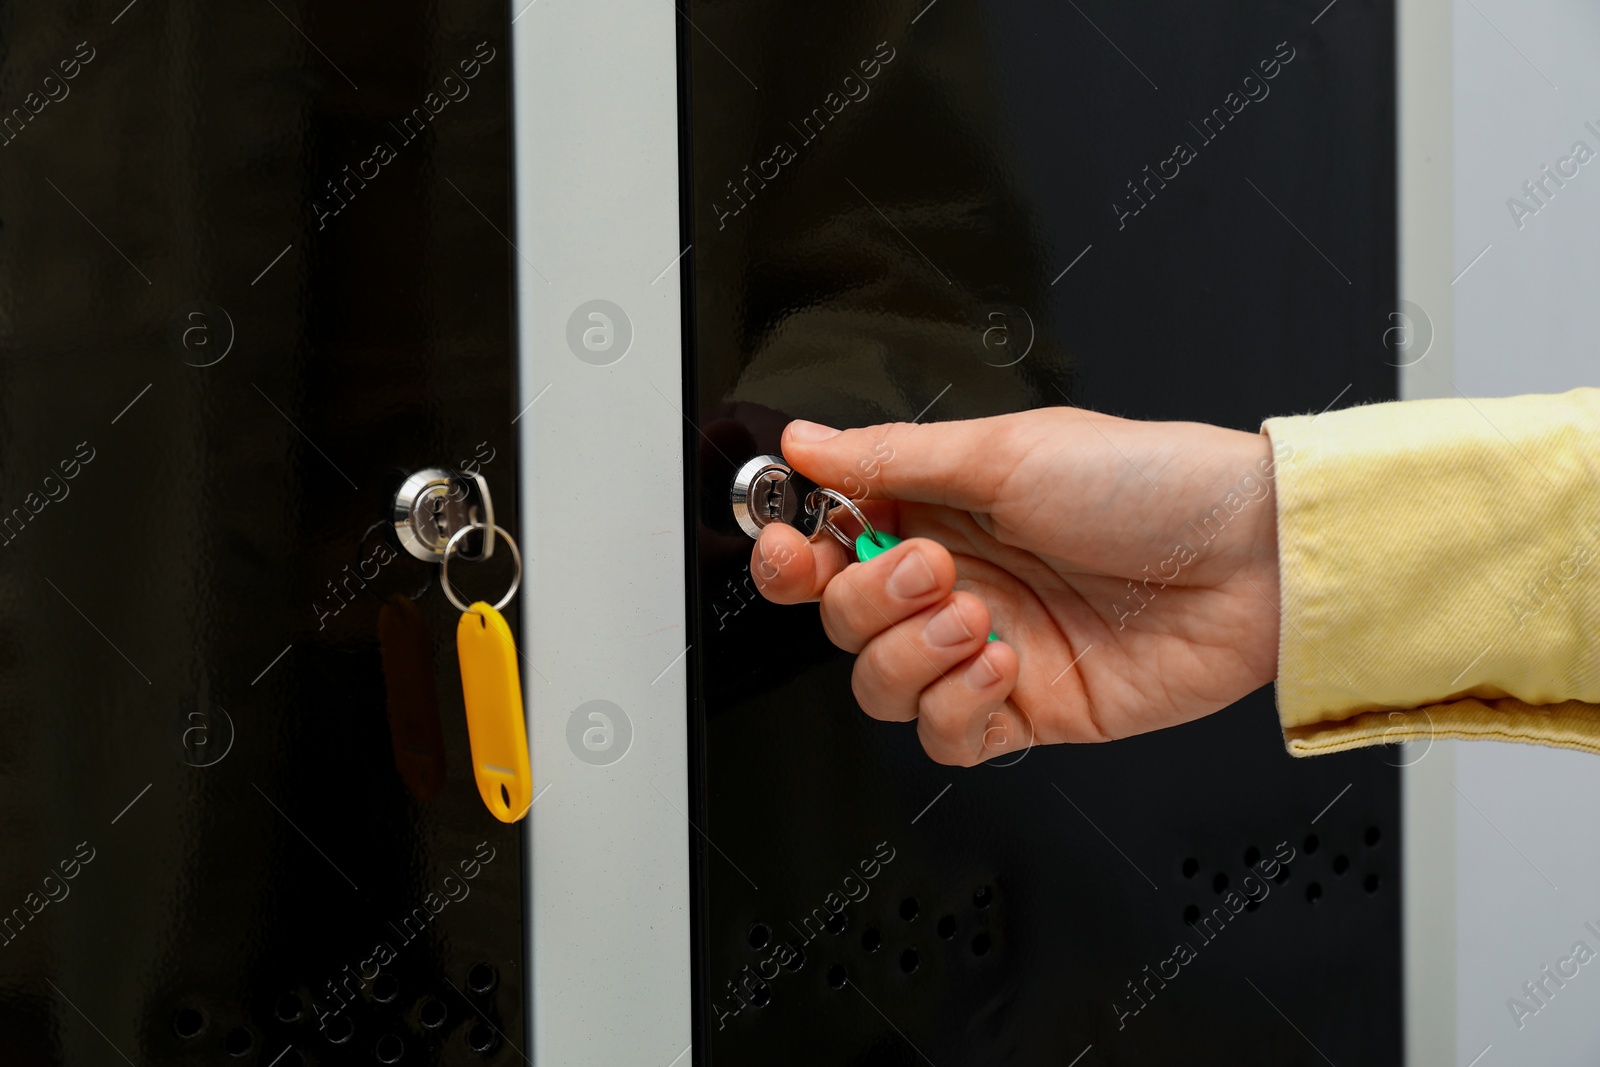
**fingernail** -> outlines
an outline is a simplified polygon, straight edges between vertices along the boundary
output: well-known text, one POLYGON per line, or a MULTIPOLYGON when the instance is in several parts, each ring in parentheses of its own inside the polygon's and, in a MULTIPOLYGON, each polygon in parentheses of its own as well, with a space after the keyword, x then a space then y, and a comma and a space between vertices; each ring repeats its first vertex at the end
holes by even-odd
POLYGON ((1000 675, 989 662, 988 654, 983 654, 967 669, 964 678, 967 685, 974 690, 982 690, 992 685, 1000 679, 1000 675))
POLYGON ((963 620, 956 604, 952 602, 930 620, 924 630, 924 640, 932 647, 947 647, 971 640, 973 635, 963 620))
POLYGON ((818 442, 829 439, 839 434, 840 430, 823 425, 802 420, 797 420, 790 423, 787 429, 787 434, 792 440, 802 443, 809 443, 818 442))
POLYGON ((933 591, 936 585, 936 578, 920 551, 912 550, 895 567, 886 582, 887 591, 893 596, 904 599, 916 599, 933 591))

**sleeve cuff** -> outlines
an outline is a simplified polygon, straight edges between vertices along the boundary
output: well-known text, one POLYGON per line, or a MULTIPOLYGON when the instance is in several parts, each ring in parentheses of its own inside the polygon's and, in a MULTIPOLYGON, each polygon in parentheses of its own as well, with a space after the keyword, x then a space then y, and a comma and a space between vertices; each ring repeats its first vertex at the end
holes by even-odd
POLYGON ((1286 747, 1292 756, 1306 756, 1328 754, 1366 746, 1451 739, 1501 741, 1544 745, 1600 754, 1600 705, 1576 701, 1538 707, 1514 699, 1484 700, 1469 698, 1415 709, 1356 713, 1348 718, 1284 728, 1286 747))
POLYGON ((1282 615, 1276 703, 1289 752, 1299 756, 1436 736, 1519 741, 1600 752, 1600 477, 1600 388, 1493 400, 1458 398, 1374 404, 1317 415, 1267 419, 1262 426, 1274 447, 1282 615))

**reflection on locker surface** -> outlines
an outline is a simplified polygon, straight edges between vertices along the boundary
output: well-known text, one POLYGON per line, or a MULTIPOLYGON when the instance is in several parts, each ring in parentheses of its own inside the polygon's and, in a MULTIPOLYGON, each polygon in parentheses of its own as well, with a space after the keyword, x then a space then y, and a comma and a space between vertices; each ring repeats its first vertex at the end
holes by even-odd
POLYGON ((696 1055, 711 1064, 1068 1062, 1103 1063, 1314 1063, 1396 1063, 1400 1057, 1398 772, 1387 749, 1295 763, 1284 752, 1268 690, 1209 720, 1108 746, 1041 748, 965 771, 932 764, 907 725, 876 723, 854 707, 847 657, 825 641, 814 610, 762 601, 748 571, 751 542, 734 522, 727 489, 738 465, 776 448, 783 424, 797 416, 837 426, 963 418, 1066 403, 1137 417, 1197 419, 1252 430, 1264 416, 1395 396, 1380 339, 1395 295, 1392 6, 1343 3, 1325 14, 1259 2, 1231 7, 912 3, 688 4, 682 30, 692 380, 687 440, 695 489, 697 823, 717 847, 696 838, 696 1055))
MULTIPOLYGON (((521 835, 488 816, 472 781, 449 607, 429 567, 401 552, 383 520, 405 474, 429 466, 482 469, 505 515, 516 515, 510 253, 500 235, 509 216, 506 16, 498 4, 205 4, 4 5, 6 108, 27 106, 0 146, 1 366, 0 512, 23 508, 0 549, 0 893, 0 1059, 9 1064, 514 1064, 525 1046, 521 835), (395 596, 397 642, 385 663, 378 619, 395 596)), ((489 596, 511 571, 500 558, 451 578, 489 596)))

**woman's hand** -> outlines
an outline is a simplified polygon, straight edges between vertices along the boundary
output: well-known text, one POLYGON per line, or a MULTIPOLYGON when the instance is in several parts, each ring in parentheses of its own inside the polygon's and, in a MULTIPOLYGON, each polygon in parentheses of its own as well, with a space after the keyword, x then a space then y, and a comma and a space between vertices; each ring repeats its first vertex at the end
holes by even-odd
POLYGON ((1054 408, 986 419, 925 425, 895 424, 840 431, 804 422, 790 423, 783 436, 784 457, 807 477, 855 497, 874 524, 908 540, 867 563, 856 563, 833 537, 808 542, 792 525, 768 525, 755 546, 751 569, 764 596, 781 604, 821 599, 821 623, 834 644, 857 655, 852 689, 865 712, 884 721, 917 720, 920 741, 938 763, 970 765, 1038 743, 1105 741, 1190 721, 1229 705, 1275 678, 1279 627, 1274 457, 1267 437, 1195 423, 1131 421, 1074 408, 1054 408))

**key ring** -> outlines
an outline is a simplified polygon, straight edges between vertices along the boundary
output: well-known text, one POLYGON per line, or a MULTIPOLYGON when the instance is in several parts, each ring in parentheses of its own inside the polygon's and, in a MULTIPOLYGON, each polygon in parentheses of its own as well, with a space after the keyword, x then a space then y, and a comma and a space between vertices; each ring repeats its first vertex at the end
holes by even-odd
POLYGON ((835 490, 828 488, 817 488, 807 496, 807 510, 817 513, 817 525, 808 539, 814 541, 825 529, 832 533, 844 546, 848 552, 854 554, 856 549, 855 542, 845 534, 832 522, 831 513, 835 507, 843 507, 862 527, 863 531, 874 546, 882 547, 882 542, 878 533, 853 500, 835 490))
POLYGON ((448 579, 448 566, 452 552, 461 539, 475 529, 492 529, 493 533, 504 539, 511 553, 516 567, 515 576, 509 588, 499 601, 492 606, 497 612, 510 602, 519 588, 522 576, 522 560, 516 543, 509 533, 497 525, 480 522, 474 522, 462 527, 450 536, 444 548, 441 566, 441 585, 449 601, 464 613, 474 613, 471 607, 457 598, 448 579))

